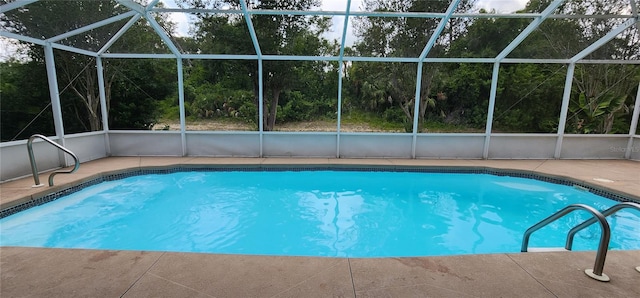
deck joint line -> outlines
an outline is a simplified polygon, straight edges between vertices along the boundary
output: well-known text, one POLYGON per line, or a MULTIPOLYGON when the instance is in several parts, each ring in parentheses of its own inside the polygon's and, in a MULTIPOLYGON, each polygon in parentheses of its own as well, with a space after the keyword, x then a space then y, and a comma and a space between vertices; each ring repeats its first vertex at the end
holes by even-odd
POLYGON ((504 254, 513 262, 535 281, 537 283, 540 285, 547 291, 552 295, 557 298, 559 297, 550 289, 541 282, 527 270, 523 267, 522 267, 520 263, 513 259, 510 254, 504 254))
POLYGON ((357 297, 357 295, 355 287, 355 283, 354 281, 352 269, 350 260, 352 259, 349 256, 347 259, 348 263, 350 276, 352 285, 353 293, 354 297, 357 297))
POLYGON ((162 252, 160 256, 141 274, 124 292, 120 297, 121 298, 125 296, 142 278, 143 277, 153 268, 166 253, 167 252, 162 252))

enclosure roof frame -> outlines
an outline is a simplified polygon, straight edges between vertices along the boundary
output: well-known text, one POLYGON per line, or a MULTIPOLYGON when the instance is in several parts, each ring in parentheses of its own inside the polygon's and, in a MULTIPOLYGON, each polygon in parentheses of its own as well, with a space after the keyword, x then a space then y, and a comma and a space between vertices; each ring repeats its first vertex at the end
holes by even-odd
MULTIPOLYGON (((110 47, 141 18, 145 18, 149 25, 172 53, 172 58, 188 57, 192 59, 254 59, 300 61, 365 61, 414 63, 422 61, 428 62, 490 63, 495 62, 516 63, 520 62, 533 63, 567 63, 578 62, 634 24, 640 27, 637 4, 633 0, 629 0, 631 9, 630 14, 602 15, 576 15, 554 14, 554 11, 566 0, 555 0, 540 13, 455 13, 451 7, 458 2, 453 1, 446 12, 391 12, 369 11, 351 11, 348 6, 344 11, 330 11, 314 10, 310 11, 294 10, 250 9, 245 1, 239 1, 241 9, 168 8, 156 7, 160 0, 152 0, 145 6, 130 0, 113 0, 131 10, 49 38, 43 39, 20 35, 4 30, 0 30, 0 36, 41 45, 50 42, 54 48, 69 51, 94 57, 99 56, 105 58, 161 58, 170 57, 163 54, 139 53, 108 53, 110 47), (335 56, 322 56, 264 55, 261 50, 260 43, 251 19, 252 15, 292 15, 315 16, 344 16, 345 20, 339 54, 335 56), (256 55, 227 55, 183 53, 176 45, 170 34, 157 22, 152 14, 165 12, 229 14, 241 14, 245 19, 256 55), (440 19, 440 23, 418 57, 376 57, 360 56, 354 57, 344 56, 346 28, 350 17, 403 17, 440 19), (426 57, 435 43, 447 21, 452 18, 531 18, 529 25, 517 36, 495 57, 465 58, 439 58, 433 61, 426 57), (506 57, 543 22, 547 19, 557 19, 559 18, 616 18, 627 19, 622 25, 609 32, 605 36, 589 45, 579 53, 567 59, 515 59, 506 57), (122 27, 96 52, 58 43, 62 40, 128 18, 132 18, 122 27)), ((22 7, 43 0, 25 0, 11 2, 0 6, 0 11, 4 12, 22 7)), ((638 64, 637 60, 619 60, 618 64, 638 64)))

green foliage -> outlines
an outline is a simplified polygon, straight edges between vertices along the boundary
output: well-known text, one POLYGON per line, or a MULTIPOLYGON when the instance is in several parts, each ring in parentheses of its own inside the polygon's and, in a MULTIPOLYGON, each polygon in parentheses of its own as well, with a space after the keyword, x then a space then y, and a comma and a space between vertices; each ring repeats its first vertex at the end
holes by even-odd
MULTIPOLYGON (((165 68, 157 69, 164 63, 149 59, 132 63, 119 60, 103 61, 106 97, 110 114, 111 128, 148 129, 155 123, 157 102, 167 96, 166 87, 175 87, 175 69, 166 77, 165 68)), ((2 26, 9 31, 28 36, 49 38, 117 15, 127 11, 125 7, 112 1, 39 1, 28 5, 28 9, 17 9, 6 12, 7 21, 2 26)), ((102 128, 98 83, 95 58, 55 49, 54 56, 59 83, 62 114, 66 133, 71 133, 98 130, 102 128)), ((167 50, 155 31, 142 19, 132 27, 109 49, 113 52, 150 52, 167 50)), ((126 19, 113 24, 90 30, 87 35, 79 34, 72 35, 59 42, 66 45, 97 52, 113 37, 113 33, 125 24, 126 19)), ((27 44, 29 48, 29 58, 40 63, 44 62, 42 47, 34 44, 27 44)), ((155 21, 170 31, 173 25, 159 13, 155 21)), ((35 74, 23 73, 24 78, 29 78, 35 74)))
POLYGON ((486 125, 488 102, 490 94, 491 78, 491 65, 483 64, 448 64, 444 69, 443 74, 440 78, 441 84, 440 94, 434 94, 436 99, 434 109, 427 115, 431 122, 438 120, 444 124, 453 126, 464 125, 476 128, 480 128, 486 125))
POLYGON ((344 114, 341 119, 343 123, 348 124, 361 124, 365 123, 372 127, 372 128, 384 131, 390 131, 405 132, 405 126, 403 122, 390 122, 383 118, 379 115, 375 113, 368 112, 364 112, 360 110, 354 110, 344 114))
POLYGON ((307 100, 301 92, 297 91, 291 91, 285 92, 282 96, 282 101, 284 104, 277 114, 281 115, 278 118, 280 123, 287 122, 292 122, 307 121, 311 120, 316 117, 318 111, 318 107, 314 105, 312 101, 307 100))
POLYGON ((578 100, 571 103, 570 108, 572 116, 569 122, 570 125, 568 129, 570 132, 577 133, 592 134, 625 133, 624 130, 628 131, 628 126, 622 131, 618 131, 614 130, 614 123, 616 116, 629 112, 625 103, 625 96, 616 96, 612 94, 606 94, 600 97, 587 99, 586 95, 582 93, 578 95, 578 100))
POLYGON ((140 129, 147 130, 152 128, 161 118, 163 110, 171 110, 167 102, 175 102, 177 107, 177 99, 175 95, 177 84, 173 78, 176 70, 175 65, 168 60, 148 60, 127 60, 125 64, 117 60, 107 61, 115 73, 111 86, 110 99, 109 122, 111 129, 140 129))
POLYGON ((51 135, 55 134, 51 109, 49 105, 49 93, 45 65, 36 61, 21 62, 17 61, 0 62, 0 97, 1 101, 0 108, 0 136, 2 141, 9 141, 25 139, 36 133, 51 135))
POLYGON ((175 103, 175 101, 173 98, 169 98, 159 102, 159 106, 158 109, 162 119, 177 120, 180 118, 180 111, 178 103, 175 103))
MULTIPOLYGON (((252 21, 256 36, 260 41, 260 49, 263 54, 316 55, 321 55, 323 50, 329 50, 326 41, 320 36, 330 28, 330 19, 312 16, 280 14, 276 15, 259 15, 252 16, 252 21)), ((201 47, 207 52, 237 54, 255 54, 255 48, 248 35, 246 20, 235 16, 216 16, 200 15, 197 24, 196 35, 201 47)), ((263 124, 265 130, 273 130, 276 120, 280 97, 282 92, 299 90, 301 74, 315 67, 319 62, 265 61, 263 67, 264 104, 267 108, 264 112, 263 124)), ((213 84, 221 81, 218 75, 223 72, 236 78, 249 77, 255 100, 259 91, 258 76, 258 69, 256 61, 228 61, 225 69, 215 68, 206 70, 209 75, 207 81, 213 84)), ((320 2, 315 0, 290 0, 286 1, 265 1, 251 2, 247 4, 252 9, 293 10, 306 10, 319 6, 320 2)), ((206 2, 190 0, 186 0, 187 4, 199 7, 218 6, 224 4, 231 8, 240 8, 237 1, 206 2)))
POLYGON ((562 65, 529 64, 501 65, 499 76, 499 83, 500 89, 496 97, 496 106, 494 114, 494 127, 497 131, 512 132, 555 132, 553 127, 549 127, 548 119, 559 119, 562 99, 564 78, 567 69, 562 65))
MULTIPOLYGON (((350 77, 353 98, 361 101, 360 106, 375 108, 382 106, 387 109, 386 101, 402 110, 409 123, 414 123, 413 118, 418 118, 419 123, 423 122, 428 109, 435 106, 434 93, 439 88, 442 65, 429 63, 423 65, 419 91, 420 98, 419 109, 415 116, 417 65, 413 63, 393 63, 355 62, 351 68, 350 77)), ((396 18, 364 17, 355 20, 356 34, 360 39, 355 48, 362 55, 384 57, 419 57, 441 21, 434 18, 420 18, 402 17, 396 18)), ((365 9, 372 11, 435 12, 445 12, 449 5, 447 1, 434 1, 373 0, 365 2, 365 9)), ((453 19, 446 24, 442 38, 429 49, 428 57, 440 56, 447 52, 454 41, 464 34, 470 22, 464 19, 453 19)), ((458 12, 471 11, 475 1, 463 0, 458 5, 458 12)))
MULTIPOLYGON (((433 63, 428 60, 423 65, 419 91, 420 107, 415 116, 417 63, 343 61, 342 120, 346 123, 365 122, 379 130, 410 131, 417 116, 421 132, 484 131, 491 88, 492 63, 433 63)), ((257 126, 262 120, 265 130, 273 130, 276 123, 336 119, 338 86, 338 61, 285 61, 265 59, 262 63, 264 119, 258 119, 258 62, 254 60, 184 60, 184 93, 186 116, 193 121, 210 119, 247 122, 257 126)), ((170 59, 103 59, 110 127, 114 129, 149 129, 160 119, 179 119, 179 111, 175 61, 170 59)), ((557 131, 567 65, 559 64, 502 64, 499 71, 493 127, 496 132, 531 132, 552 133, 557 131)), ((570 133, 626 133, 630 122, 630 113, 640 75, 640 65, 576 64, 566 131, 570 133)), ((30 61, 2 63, 0 89, 2 97, 2 141, 10 139, 44 108, 44 113, 18 138, 24 138, 33 132, 52 133, 51 114, 45 105, 50 102, 41 46, 31 46, 30 61)), ((439 22, 440 18, 384 17, 357 17, 355 24, 358 39, 353 47, 345 49, 346 56, 419 57, 439 22)), ((257 13, 251 17, 262 55, 337 55, 339 45, 322 37, 331 27, 331 18, 290 14, 266 15, 257 13)), ((530 22, 529 18, 451 18, 426 57, 496 57, 530 22)), ((123 6, 110 6, 108 1, 40 1, 29 5, 29 9, 7 11, 5 27, 18 34, 47 38, 123 13, 123 6)), ((101 129, 102 125, 94 58, 55 49, 59 85, 69 87, 60 94, 66 133, 101 129)), ((509 54, 506 58, 570 58, 620 24, 618 20, 599 18, 548 18, 509 54)), ((184 53, 256 55, 245 18, 238 14, 197 14, 192 37, 172 37, 184 53)), ((136 52, 169 53, 168 48, 142 18, 110 48, 110 52, 136 52)), ((589 55, 587 59, 638 59, 637 30, 635 25, 589 55)), ((445 12, 449 1, 368 0, 363 3, 367 11, 426 12, 445 12)), ((595 1, 567 0, 557 10, 567 14, 591 14, 594 10, 613 16, 629 5, 627 0, 595 1)), ((308 10, 321 4, 318 0, 248 1, 249 9, 308 10)), ((90 38, 80 33, 64 40, 63 44, 98 51, 112 35, 100 34, 104 28, 92 30, 90 38)), ((219 9, 224 5, 232 9, 241 8, 238 0, 178 0, 179 4, 188 7, 219 9)), ((530 1, 522 12, 541 12, 551 1, 530 1)), ((456 12, 469 12, 476 1, 462 0, 456 12)), ((174 26, 160 12, 156 20, 169 32, 174 26)), ((123 20, 112 24, 119 29, 127 20, 123 20)))

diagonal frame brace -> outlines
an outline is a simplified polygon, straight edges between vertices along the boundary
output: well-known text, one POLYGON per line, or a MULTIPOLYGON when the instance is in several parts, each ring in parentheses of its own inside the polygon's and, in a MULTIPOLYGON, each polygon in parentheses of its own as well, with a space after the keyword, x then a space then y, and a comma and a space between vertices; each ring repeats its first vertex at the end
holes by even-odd
POLYGON ((517 37, 513 39, 511 43, 504 48, 502 52, 498 54, 495 59, 497 63, 504 59, 508 55, 526 38, 536 29, 537 29, 544 20, 551 16, 556 9, 565 1, 563 0, 556 0, 548 5, 546 9, 542 12, 540 16, 535 18, 517 37))

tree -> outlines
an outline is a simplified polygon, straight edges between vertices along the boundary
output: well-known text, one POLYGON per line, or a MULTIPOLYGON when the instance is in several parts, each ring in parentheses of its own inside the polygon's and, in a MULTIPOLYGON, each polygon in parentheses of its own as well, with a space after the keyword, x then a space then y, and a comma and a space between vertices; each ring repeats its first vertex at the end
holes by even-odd
POLYGON ((110 73, 113 73, 113 78, 110 82, 109 129, 150 129, 157 123, 160 116, 159 103, 169 97, 177 98, 176 77, 176 65, 174 60, 160 59, 119 59, 115 60, 108 60, 110 73))
POLYGON ((26 138, 36 133, 51 135, 55 134, 49 101, 49 92, 47 88, 47 81, 45 65, 34 60, 24 61, 11 60, 4 62, 0 62, 0 96, 1 100, 0 111, 0 131, 1 141, 12 141, 26 138))
MULTIPOLYGON (((640 67, 632 65, 588 64, 577 64, 573 80, 574 90, 571 96, 571 113, 568 118, 567 131, 586 133, 614 133, 615 122, 625 120, 622 115, 629 112, 634 96, 633 92, 640 79, 640 67)), ((531 41, 528 47, 521 49, 532 56, 546 58, 569 58, 586 48, 623 23, 617 18, 578 18, 562 20, 548 20, 541 24, 540 29, 529 37, 531 41)), ((584 59, 596 59, 632 60, 640 58, 640 33, 637 26, 631 26, 613 39, 590 54, 584 59)), ((586 15, 596 13, 606 15, 618 15, 627 13, 630 8, 629 0, 594 0, 588 1, 568 0, 559 7, 559 12, 565 14, 586 15)), ((539 7, 548 6, 549 0, 535 0, 528 4, 524 11, 532 11, 539 7)))
MULTIPOLYGON (((20 8, 5 12, 6 20, 3 24, 5 30, 32 37, 47 39, 108 18, 127 11, 123 6, 114 1, 39 1, 20 8)), ((67 131, 96 131, 102 127, 97 75, 95 58, 55 49, 54 54, 63 109, 63 115, 67 123, 76 122, 81 129, 74 129, 72 125, 65 125, 73 129, 67 131), (63 92, 69 89, 69 93, 63 92), (74 115, 78 118, 69 117, 74 115)), ((61 40, 60 43, 74 47, 95 51, 100 49, 127 20, 123 20, 112 25, 102 27, 61 40)), ((146 20, 140 20, 110 51, 135 51, 151 45, 157 49, 159 39, 153 29, 145 24, 146 20)), ((131 65, 126 63, 115 64, 107 61, 104 65, 107 107, 110 107, 112 84, 118 80, 117 73, 131 65)), ((40 46, 28 43, 30 60, 43 61, 44 57, 40 46)), ((173 25, 163 16, 159 14, 157 21, 171 32, 173 25)), ((137 98, 129 98, 135 107, 137 98)), ((127 126, 143 128, 148 126, 127 126)))
MULTIPOLYGON (((565 70, 565 65, 543 64, 501 64, 500 69, 494 120, 494 128, 504 131, 553 132, 557 131, 565 70)), ((616 126, 615 122, 625 120, 619 117, 629 111, 634 89, 638 81, 638 67, 629 65, 576 64, 570 112, 567 127, 567 132, 611 133, 616 126), (612 105, 605 114, 591 113, 594 109, 589 107, 607 106, 612 105), (585 103, 579 99, 584 94, 585 103), (620 102, 620 97, 627 100, 620 102)), ((546 20, 509 54, 511 58, 569 59, 608 33, 621 23, 620 19, 588 18, 552 19, 546 20)), ((479 18, 468 27, 468 33, 454 41, 448 54, 453 57, 495 57, 527 26, 530 20, 515 18, 479 18)), ((634 25, 585 59, 637 59, 640 50, 637 29, 634 25)), ((570 0, 561 5, 558 13, 573 15, 588 14, 622 14, 629 5, 628 1, 606 1, 602 0, 584 1, 570 0)), ((539 12, 545 9, 551 1, 533 0, 521 12, 539 12)), ((448 103, 459 103, 454 89, 447 88, 448 103)), ((456 76, 458 71, 456 65, 449 65, 446 73, 456 76)), ((465 79, 470 80, 475 77, 464 70, 465 79)), ((479 98, 488 99, 488 93, 479 98)))
MULTIPOLYGON (((414 117, 418 117, 419 123, 423 122, 428 107, 433 107, 437 93, 441 90, 434 90, 435 82, 440 74, 440 66, 435 64, 425 64, 421 78, 420 101, 420 107, 418 115, 414 115, 416 85, 416 65, 408 63, 383 63, 376 67, 372 68, 373 63, 363 63, 369 68, 378 70, 369 72, 371 74, 359 78, 361 85, 371 92, 361 94, 364 101, 380 102, 380 95, 403 111, 409 123, 413 123, 414 117)), ((435 31, 440 22, 439 18, 397 17, 392 18, 376 17, 363 17, 356 20, 356 33, 360 41, 354 46, 362 55, 382 57, 419 57, 431 36, 435 31)), ((444 1, 425 1, 403 0, 384 1, 380 0, 368 0, 364 2, 366 10, 401 12, 445 12, 450 3, 444 1)), ((468 24, 461 20, 454 20, 447 23, 443 33, 428 54, 428 57, 445 55, 454 41, 464 33, 468 24)), ((458 11, 467 11, 471 9, 475 1, 463 1, 459 4, 458 11)))
MULTIPOLYGON (((121 8, 117 8, 98 1, 40 1, 19 9, 15 9, 5 13, 7 17, 5 28, 22 35, 39 38, 49 38, 115 15, 124 12, 121 8)), ((95 68, 90 65, 92 58, 68 52, 56 51, 56 64, 60 86, 69 86, 75 95, 79 97, 89 116, 88 123, 92 131, 100 128, 99 111, 99 100, 97 90, 95 68)), ((91 42, 85 36, 77 35, 66 39, 63 43, 85 49, 91 42)), ((29 45, 30 49, 29 54, 32 59, 42 61, 43 57, 39 45, 29 45)), ((94 46, 105 41, 93 39, 94 46)))
MULTIPOLYGON (((269 55, 322 55, 324 41, 321 36, 329 27, 329 19, 314 16, 292 15, 255 15, 251 17, 262 54, 269 55)), ((223 54, 255 54, 255 48, 248 34, 248 28, 245 18, 237 15, 219 16, 202 15, 198 15, 198 21, 195 33, 196 39, 205 52, 213 52, 223 54)), ((306 65, 316 63, 312 61, 295 62, 289 61, 263 61, 263 68, 263 110, 264 118, 262 118, 264 130, 273 130, 276 122, 279 100, 282 93, 295 87, 298 82, 300 68, 310 68, 306 65)), ((235 76, 241 78, 250 78, 256 105, 258 107, 259 93, 259 86, 257 61, 225 62, 224 73, 234 72, 235 76)), ((284 1, 267 0, 248 3, 250 9, 287 10, 308 10, 319 5, 319 0, 290 0, 284 1)), ((220 7, 224 5, 233 8, 240 9, 239 1, 214 1, 188 0, 182 2, 197 7, 220 7)), ((217 70, 222 68, 222 62, 210 62, 208 67, 211 72, 210 83, 215 83, 217 70)))

